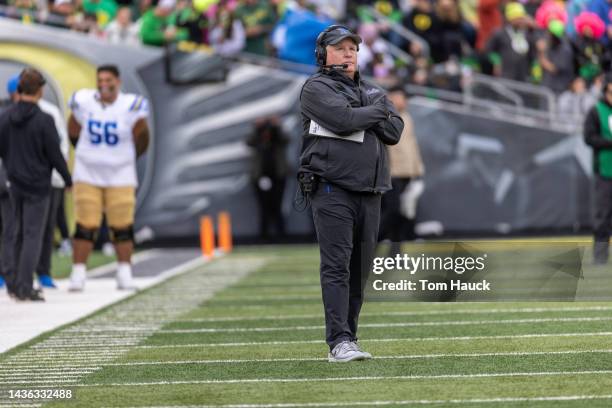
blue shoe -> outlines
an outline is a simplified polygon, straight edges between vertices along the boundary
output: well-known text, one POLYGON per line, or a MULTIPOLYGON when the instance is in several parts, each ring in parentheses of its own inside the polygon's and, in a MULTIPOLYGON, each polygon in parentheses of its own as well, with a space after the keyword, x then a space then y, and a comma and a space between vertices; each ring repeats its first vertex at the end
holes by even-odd
POLYGON ((5 286, 5 282, 3 277, 0 276, 0 289, 4 287, 5 286))
POLYGON ((46 288, 57 288, 57 287, 54 282, 50 275, 41 275, 40 277, 39 275, 39 280, 41 287, 46 288))

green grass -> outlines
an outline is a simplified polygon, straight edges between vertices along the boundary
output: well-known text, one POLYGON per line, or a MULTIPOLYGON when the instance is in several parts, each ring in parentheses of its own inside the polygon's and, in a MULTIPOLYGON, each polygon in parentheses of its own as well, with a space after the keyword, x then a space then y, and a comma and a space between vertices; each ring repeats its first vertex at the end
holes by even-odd
MULTIPOLYGON (((387 401, 385 407, 420 406, 405 401, 429 401, 426 406, 527 407, 610 407, 612 403, 612 319, 612 302, 437 303, 371 302, 365 304, 360 322, 360 343, 378 359, 348 364, 331 364, 325 361, 324 325, 318 274, 318 251, 312 246, 258 248, 239 251, 225 259, 246 262, 259 258, 266 259, 264 266, 235 283, 170 320, 109 364, 102 363, 100 369, 78 380, 79 386, 66 386, 76 393, 71 401, 53 401, 48 406, 89 407, 172 406, 246 404, 278 404, 345 403, 347 407, 368 406, 368 402, 387 401), (542 400, 538 397, 584 396, 574 400, 542 400)), ((214 282, 232 271, 223 269, 223 259, 134 297, 135 301, 146 296, 151 299, 151 313, 161 295, 180 299, 176 284, 209 274, 214 282)), ((136 328, 139 314, 148 311, 131 307, 129 300, 109 309, 100 317, 125 315, 119 307, 127 307, 134 313, 130 321, 136 328)), ((120 327, 89 336, 122 336, 128 328, 120 327)), ((33 350, 35 342, 10 357, 15 357, 33 350)), ((84 347, 74 350, 75 357, 81 349, 92 353, 96 348, 84 347)), ((0 356, 0 366, 9 360, 0 356)))

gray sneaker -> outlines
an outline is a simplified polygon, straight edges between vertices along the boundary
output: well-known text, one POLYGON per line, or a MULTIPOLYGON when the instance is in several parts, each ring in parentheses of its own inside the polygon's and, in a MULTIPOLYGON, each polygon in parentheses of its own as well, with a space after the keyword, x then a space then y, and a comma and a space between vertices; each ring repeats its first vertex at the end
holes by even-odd
POLYGON ((333 350, 328 354, 328 362, 345 362, 365 360, 365 359, 369 358, 367 354, 360 351, 354 342, 348 341, 343 341, 335 346, 333 350))
POLYGON ((366 359, 371 359, 372 357, 372 355, 368 352, 362 350, 357 342, 358 341, 353 341, 353 343, 358 351, 362 352, 366 357, 366 359))

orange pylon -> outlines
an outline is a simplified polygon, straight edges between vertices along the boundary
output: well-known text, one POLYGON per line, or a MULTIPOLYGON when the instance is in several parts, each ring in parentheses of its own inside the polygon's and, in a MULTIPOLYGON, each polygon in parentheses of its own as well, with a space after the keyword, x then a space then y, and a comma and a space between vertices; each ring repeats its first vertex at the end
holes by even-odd
POLYGON ((211 258, 214 256, 215 245, 215 241, 213 225, 212 218, 209 216, 203 216, 200 220, 200 243, 203 256, 211 258))
POLYGON ((226 253, 231 252, 233 245, 232 240, 231 219, 230 215, 226 210, 218 214, 218 239, 220 248, 226 253))

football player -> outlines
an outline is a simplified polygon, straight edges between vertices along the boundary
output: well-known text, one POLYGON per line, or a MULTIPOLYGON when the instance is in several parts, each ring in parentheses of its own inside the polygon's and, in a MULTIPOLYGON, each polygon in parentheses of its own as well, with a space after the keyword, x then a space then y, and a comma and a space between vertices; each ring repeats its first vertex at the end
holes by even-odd
POLYGON ((69 287, 71 291, 83 291, 86 279, 86 263, 94 244, 103 214, 106 215, 118 261, 117 279, 118 289, 125 290, 135 289, 132 277, 131 258, 133 250, 133 228, 135 205, 135 190, 137 186, 136 158, 147 150, 149 139, 149 131, 147 123, 148 109, 147 99, 139 95, 121 92, 121 83, 119 69, 113 65, 104 65, 97 68, 97 89, 83 89, 74 93, 70 102, 71 114, 68 124, 69 135, 75 147, 75 162, 73 171, 75 215, 77 223, 73 246, 73 264, 69 287))

